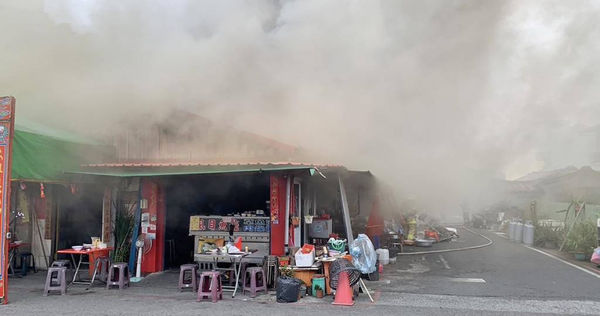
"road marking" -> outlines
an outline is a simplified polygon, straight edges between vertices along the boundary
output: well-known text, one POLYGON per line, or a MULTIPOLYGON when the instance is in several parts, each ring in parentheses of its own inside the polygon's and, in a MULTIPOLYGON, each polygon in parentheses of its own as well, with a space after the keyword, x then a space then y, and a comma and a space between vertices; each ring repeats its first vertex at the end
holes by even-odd
POLYGON ((506 234, 506 233, 499 232, 495 232, 496 235, 505 239, 510 240, 506 234))
POLYGON ((440 254, 439 257, 441 261, 446 269, 450 270, 450 267, 444 257, 440 254))
POLYGON ((450 280, 455 282, 472 283, 485 283, 487 282, 483 279, 479 278, 450 278, 450 280))
POLYGON ((570 266, 580 270, 597 278, 600 278, 600 275, 581 267, 562 259, 551 254, 535 248, 529 246, 523 245, 527 248, 540 253, 557 260, 570 266))
POLYGON ((405 270, 397 269, 398 272, 403 273, 424 273, 430 271, 430 268, 428 267, 424 264, 419 263, 415 263, 413 264, 409 264, 410 266, 410 268, 405 270))

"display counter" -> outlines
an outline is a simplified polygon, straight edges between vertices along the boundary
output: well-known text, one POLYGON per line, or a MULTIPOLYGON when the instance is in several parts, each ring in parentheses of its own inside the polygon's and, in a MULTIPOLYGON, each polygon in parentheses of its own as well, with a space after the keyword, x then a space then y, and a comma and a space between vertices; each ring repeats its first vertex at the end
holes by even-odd
POLYGON ((216 240, 223 239, 226 243, 229 239, 229 224, 234 225, 233 240, 241 236, 243 248, 247 247, 257 251, 247 258, 251 262, 261 263, 264 257, 270 253, 270 217, 264 217, 223 216, 190 216, 189 236, 194 236, 194 253, 197 254, 203 252, 199 248, 200 242, 204 240, 216 240))

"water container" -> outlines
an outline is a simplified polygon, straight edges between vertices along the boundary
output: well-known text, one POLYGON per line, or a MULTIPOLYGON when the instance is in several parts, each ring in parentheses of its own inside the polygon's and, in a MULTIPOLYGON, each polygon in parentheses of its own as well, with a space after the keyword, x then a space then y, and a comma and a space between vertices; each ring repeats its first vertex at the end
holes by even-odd
POLYGON ((382 248, 378 249, 377 248, 376 253, 377 253, 379 262, 380 262, 384 265, 390 264, 389 263, 389 250, 387 249, 380 249, 382 248))
POLYGON ((512 221, 509 222, 508 231, 508 236, 510 240, 514 240, 515 236, 515 223, 512 221))
POLYGON ((535 228, 532 224, 532 223, 528 221, 524 226, 523 229, 523 243, 530 246, 533 245, 534 241, 534 234, 535 228))
POLYGON ((523 240, 523 224, 521 223, 517 223, 515 226, 515 242, 521 243, 523 240))

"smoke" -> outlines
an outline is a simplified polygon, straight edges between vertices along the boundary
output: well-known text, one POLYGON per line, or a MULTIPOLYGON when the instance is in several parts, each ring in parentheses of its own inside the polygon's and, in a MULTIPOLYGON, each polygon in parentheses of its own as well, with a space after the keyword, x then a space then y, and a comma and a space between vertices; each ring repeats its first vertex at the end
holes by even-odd
POLYGON ((599 27, 600 9, 597 2, 529 1, 248 1, 148 1, 56 0, 52 1, 3 1, 0 5, 0 94, 18 98, 18 119, 35 121, 100 135, 118 125, 120 117, 134 118, 152 114, 158 121, 174 108, 189 110, 224 123, 302 146, 316 155, 315 160, 342 163, 354 169, 369 169, 394 187, 402 197, 416 199, 426 208, 439 211, 458 210, 460 202, 486 193, 483 185, 491 178, 514 178, 536 169, 589 164, 599 144, 593 131, 599 122, 599 27))

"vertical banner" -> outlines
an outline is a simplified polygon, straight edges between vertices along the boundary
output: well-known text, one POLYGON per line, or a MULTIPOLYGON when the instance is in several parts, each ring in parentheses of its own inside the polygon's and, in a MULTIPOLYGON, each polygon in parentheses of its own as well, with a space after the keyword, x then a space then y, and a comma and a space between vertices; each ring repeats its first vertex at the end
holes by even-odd
POLYGON ((14 117, 15 99, 12 97, 0 97, 0 234, 0 301, 3 305, 7 303, 8 264, 9 252, 9 247, 8 232, 10 208, 10 179, 14 117))
POLYGON ((279 224, 279 203, 278 194, 279 196, 278 178, 275 176, 271 175, 270 178, 270 212, 271 222, 274 224, 279 224))
POLYGON ((112 211, 111 213, 112 207, 112 186, 106 186, 104 191, 103 202, 103 208, 102 239, 106 243, 110 243, 112 239, 112 211))
POLYGON ((281 211, 284 209, 286 201, 286 179, 281 175, 273 175, 270 176, 270 215, 271 219, 270 224, 270 254, 273 255, 283 256, 285 253, 285 212, 281 211))

